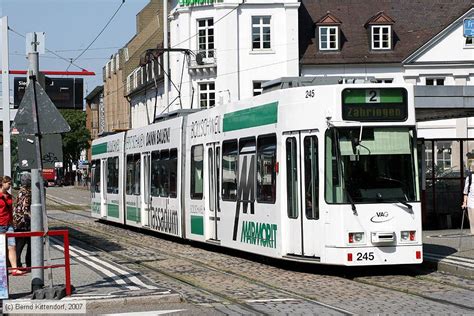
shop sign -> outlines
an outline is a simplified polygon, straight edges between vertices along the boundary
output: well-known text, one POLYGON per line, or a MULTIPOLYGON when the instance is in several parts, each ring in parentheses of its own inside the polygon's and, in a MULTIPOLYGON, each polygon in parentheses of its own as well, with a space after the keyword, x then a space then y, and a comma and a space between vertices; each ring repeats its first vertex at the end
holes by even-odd
POLYGON ((181 7, 190 6, 196 6, 207 5, 211 5, 215 3, 224 2, 221 0, 179 0, 179 4, 181 7))

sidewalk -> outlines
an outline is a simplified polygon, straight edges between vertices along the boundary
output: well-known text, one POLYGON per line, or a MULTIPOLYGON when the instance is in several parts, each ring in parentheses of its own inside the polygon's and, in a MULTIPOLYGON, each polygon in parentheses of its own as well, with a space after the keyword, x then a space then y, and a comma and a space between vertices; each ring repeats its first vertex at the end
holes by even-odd
POLYGON ((424 255, 424 264, 437 269, 437 270, 455 274, 460 276, 474 278, 474 235, 470 235, 469 229, 464 229, 461 235, 460 229, 452 230, 423 231, 424 255))
MULTIPOLYGON (((71 282, 73 286, 72 296, 63 298, 62 302, 66 301, 87 300, 87 313, 92 313, 96 309, 110 308, 111 311, 123 311, 126 305, 155 305, 163 303, 181 303, 180 295, 173 290, 161 287, 139 273, 100 258, 97 254, 90 250, 86 250, 84 245, 70 245, 71 267, 71 282)), ((9 276, 9 300, 28 300, 32 298, 31 290, 31 273, 21 276, 9 276)), ((55 239, 51 238, 51 264, 60 264, 64 263, 62 243, 55 239)), ((65 284, 64 268, 53 269, 53 285, 61 285, 65 284)), ((44 270, 45 285, 49 285, 49 270, 44 270)), ((47 256, 45 251, 45 261, 47 256)))

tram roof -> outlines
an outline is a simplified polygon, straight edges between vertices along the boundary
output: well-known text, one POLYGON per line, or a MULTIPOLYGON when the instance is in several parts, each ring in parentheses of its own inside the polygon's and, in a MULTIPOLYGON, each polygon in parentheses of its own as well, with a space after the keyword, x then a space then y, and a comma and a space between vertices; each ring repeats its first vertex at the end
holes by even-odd
MULTIPOLYGON (((457 118, 461 118, 474 116, 474 86, 415 86, 414 89, 416 119, 418 122, 457 118)), ((263 93, 281 89, 305 86, 311 86, 350 83, 368 83, 372 82, 376 79, 372 77, 356 77, 348 78, 347 77, 285 77, 269 81, 262 83, 263 93)))

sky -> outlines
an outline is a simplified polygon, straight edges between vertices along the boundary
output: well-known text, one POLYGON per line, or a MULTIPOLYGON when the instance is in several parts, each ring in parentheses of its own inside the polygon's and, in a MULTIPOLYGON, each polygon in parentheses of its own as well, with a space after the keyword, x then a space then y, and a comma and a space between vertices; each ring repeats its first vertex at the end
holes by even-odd
MULTIPOLYGON (((8 23, 10 28, 23 35, 30 32, 45 32, 46 48, 67 59, 76 58, 93 40, 99 33, 121 4, 123 0, 0 0, 0 16, 8 16, 8 23)), ((114 54, 132 38, 136 31, 136 15, 150 0, 126 0, 117 14, 105 30, 89 49, 78 59, 74 63, 87 70, 96 72, 95 76, 85 77, 84 97, 98 85, 102 85, 102 69, 112 54, 114 54)), ((26 48, 25 38, 9 31, 10 57, 9 64, 11 70, 26 70, 28 65, 25 52, 26 48)), ((69 63, 48 52, 40 56, 40 70, 58 70, 63 71, 68 68, 69 63)), ((68 71, 81 71, 77 66, 70 66, 68 71)))

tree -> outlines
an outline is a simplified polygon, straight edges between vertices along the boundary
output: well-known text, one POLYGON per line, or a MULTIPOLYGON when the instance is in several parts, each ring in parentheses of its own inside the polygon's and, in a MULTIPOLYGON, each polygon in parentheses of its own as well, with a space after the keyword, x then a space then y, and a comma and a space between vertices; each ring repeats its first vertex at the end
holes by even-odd
POLYGON ((70 167, 73 163, 78 161, 80 158, 81 151, 89 148, 90 133, 86 126, 86 113, 78 110, 63 109, 59 110, 71 128, 70 132, 62 134, 63 148, 64 164, 70 167))

